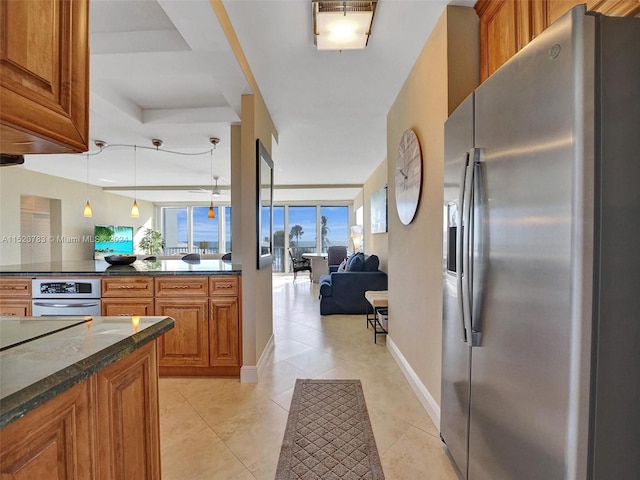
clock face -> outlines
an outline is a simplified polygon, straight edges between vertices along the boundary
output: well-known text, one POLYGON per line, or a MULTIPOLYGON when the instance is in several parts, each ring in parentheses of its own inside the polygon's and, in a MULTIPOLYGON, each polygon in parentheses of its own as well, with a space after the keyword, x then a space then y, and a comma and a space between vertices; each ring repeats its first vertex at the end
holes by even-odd
POLYGON ((395 173, 395 194, 397 211, 402 223, 408 225, 414 218, 417 208, 421 190, 422 176, 422 159, 420 145, 417 137, 413 129, 405 130, 399 145, 395 173))

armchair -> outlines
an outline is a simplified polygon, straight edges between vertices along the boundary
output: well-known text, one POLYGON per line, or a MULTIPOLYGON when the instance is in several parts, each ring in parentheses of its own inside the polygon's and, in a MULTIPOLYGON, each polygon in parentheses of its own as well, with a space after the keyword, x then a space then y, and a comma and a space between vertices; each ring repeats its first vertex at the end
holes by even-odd
POLYGON ((327 257, 328 269, 329 273, 337 271, 339 266, 343 260, 347 258, 347 246, 329 246, 327 252, 327 257))
POLYGON ((312 272, 311 263, 309 259, 300 258, 296 258, 291 248, 287 249, 292 263, 292 267, 294 274, 294 280, 295 280, 299 271, 309 271, 310 277, 312 272))

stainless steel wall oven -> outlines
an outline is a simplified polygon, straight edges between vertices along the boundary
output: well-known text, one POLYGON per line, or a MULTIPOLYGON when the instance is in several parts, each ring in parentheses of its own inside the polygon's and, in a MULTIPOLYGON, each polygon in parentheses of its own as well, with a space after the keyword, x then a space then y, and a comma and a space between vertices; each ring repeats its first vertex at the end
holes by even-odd
POLYGON ((101 288, 100 279, 61 279, 32 279, 32 316, 99 316, 101 312, 101 288))

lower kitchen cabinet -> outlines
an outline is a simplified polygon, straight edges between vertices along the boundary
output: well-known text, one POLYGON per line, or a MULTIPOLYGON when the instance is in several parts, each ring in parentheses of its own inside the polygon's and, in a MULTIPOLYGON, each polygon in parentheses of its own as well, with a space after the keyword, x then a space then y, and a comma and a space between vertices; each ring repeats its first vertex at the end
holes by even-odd
POLYGON ((69 479, 89 479, 96 478, 96 460, 91 439, 95 437, 92 421, 91 408, 91 381, 86 380, 55 397, 40 407, 5 427, 0 432, 0 439, 17 439, 17 441, 2 441, 0 452, 0 476, 3 480, 40 479, 64 480, 69 479))
POLYGON ((160 457, 158 387, 158 374, 155 341, 135 351, 123 359, 101 371, 95 376, 97 399, 97 438, 98 466, 100 478, 153 480, 161 478, 160 457))
POLYGON ((0 297, 0 316, 31 316, 31 301, 17 300, 8 300, 0 297))
POLYGON ((164 367, 187 367, 200 366, 205 367, 209 365, 209 339, 208 316, 208 299, 204 298, 158 298, 155 302, 156 314, 174 318, 176 327, 159 338, 159 366, 164 367))
POLYGON ((174 318, 176 327, 159 339, 159 358, 160 374, 170 376, 194 376, 203 375, 236 376, 240 374, 241 360, 240 276, 223 275, 206 277, 157 277, 155 288, 156 293, 155 308, 156 315, 165 315, 174 318))
POLYGON ((0 316, 31 316, 31 278, 27 279, 15 277, 9 278, 0 278, 0 316))
POLYGON ((241 277, 236 275, 189 275, 127 276, 103 277, 102 284, 102 314, 109 316, 155 315, 172 317, 175 321, 175 327, 158 339, 158 362, 161 376, 188 376, 208 375, 239 376, 241 364, 241 277))
POLYGON ((58 395, 0 430, 0 476, 3 480, 42 479, 69 480, 88 479, 124 479, 155 480, 161 477, 160 462, 158 379, 156 341, 152 341, 85 380, 58 395))
POLYGON ((101 314, 107 316, 150 316, 155 315, 154 300, 154 285, 153 278, 145 277, 124 276, 122 277, 110 277, 102 279, 102 299, 101 314))
POLYGON ((236 297, 218 297, 210 300, 209 312, 210 358, 210 366, 236 366, 240 365, 240 360, 238 300, 236 297))
POLYGON ((109 316, 153 316, 155 311, 153 298, 102 298, 102 315, 109 316))

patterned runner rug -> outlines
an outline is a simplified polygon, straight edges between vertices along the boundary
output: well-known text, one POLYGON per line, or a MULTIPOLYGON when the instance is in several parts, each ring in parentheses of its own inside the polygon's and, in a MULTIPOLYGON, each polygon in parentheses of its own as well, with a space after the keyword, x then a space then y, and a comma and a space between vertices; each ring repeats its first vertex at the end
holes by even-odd
POLYGON ((360 380, 308 380, 298 379, 296 383, 278 464, 275 480, 383 480, 384 476, 374 438, 365 402, 360 380))

